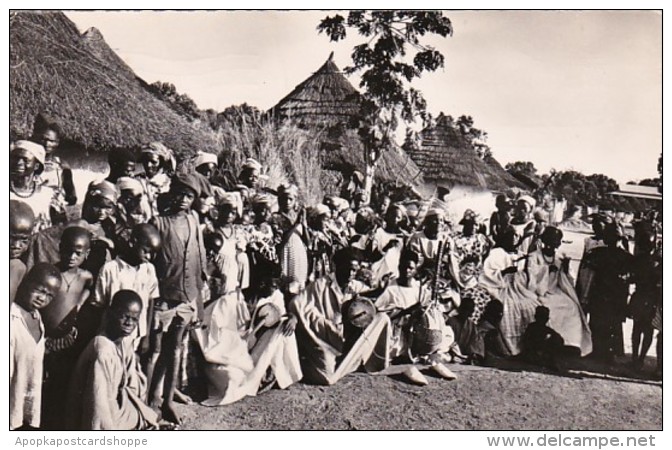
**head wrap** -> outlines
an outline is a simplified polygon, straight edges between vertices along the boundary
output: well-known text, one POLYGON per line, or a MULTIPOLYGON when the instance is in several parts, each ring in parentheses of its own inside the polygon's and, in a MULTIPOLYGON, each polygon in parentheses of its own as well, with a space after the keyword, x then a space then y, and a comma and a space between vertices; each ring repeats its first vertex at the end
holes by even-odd
POLYGON ((204 152, 199 151, 194 158, 193 163, 193 167, 197 168, 198 167, 204 164, 212 163, 216 165, 218 164, 217 156, 215 154, 204 152))
POLYGON ((153 142, 144 146, 141 151, 141 154, 155 154, 159 156, 165 163, 170 163, 173 170, 175 169, 176 163, 173 153, 170 149, 160 142, 153 142))
POLYGON ((182 185, 187 187, 191 189, 196 193, 196 197, 200 197, 202 192, 202 183, 197 173, 191 173, 179 172, 171 179, 171 189, 178 185, 182 185))
POLYGON ((253 158, 248 158, 243 162, 242 167, 243 170, 249 170, 253 169, 259 171, 263 170, 262 169, 262 165, 258 161, 253 158))
POLYGON ((274 202, 273 198, 269 195, 265 194, 258 194, 256 195, 250 199, 250 203, 253 205, 263 205, 261 204, 267 205, 270 207, 272 206, 274 202))
POLYGON ((523 201, 527 203, 533 208, 535 208, 537 203, 535 199, 532 196, 528 195, 523 195, 518 198, 518 201, 523 201))
POLYGON ((323 216, 327 216, 331 215, 331 211, 329 207, 323 204, 318 204, 312 208, 312 214, 316 217, 323 216))
POLYGON ((550 216, 548 212, 542 209, 538 209, 534 211, 533 215, 534 219, 538 222, 544 222, 548 223, 550 218, 550 216))
POLYGON ((242 215, 243 205, 242 198, 239 192, 227 192, 220 195, 217 200, 219 206, 225 205, 229 205, 233 207, 236 211, 239 216, 242 215))
POLYGON ((128 190, 132 191, 134 195, 142 194, 143 190, 142 185, 137 179, 129 177, 120 177, 117 181, 117 188, 121 191, 128 190))
POLYGON ((462 225, 467 222, 477 223, 478 215, 473 210, 469 209, 466 209, 464 213, 463 217, 459 223, 461 225, 462 225))
POLYGON ((116 203, 118 195, 117 187, 109 181, 104 180, 97 182, 94 181, 90 183, 87 189, 87 197, 92 198, 103 198, 113 203, 116 203))
POLYGON ((293 194, 294 196, 298 196, 299 191, 297 186, 294 184, 289 184, 287 185, 283 184, 278 187, 278 196, 282 195, 293 194))
POLYGON ((36 159, 40 163, 44 166, 45 162, 45 150, 43 146, 39 144, 30 141, 24 140, 15 141, 11 146, 10 152, 12 152, 19 149, 23 149, 36 159))
POLYGON ((339 197, 333 197, 332 202, 334 207, 338 212, 342 212, 348 209, 350 206, 349 202, 343 198, 339 197))

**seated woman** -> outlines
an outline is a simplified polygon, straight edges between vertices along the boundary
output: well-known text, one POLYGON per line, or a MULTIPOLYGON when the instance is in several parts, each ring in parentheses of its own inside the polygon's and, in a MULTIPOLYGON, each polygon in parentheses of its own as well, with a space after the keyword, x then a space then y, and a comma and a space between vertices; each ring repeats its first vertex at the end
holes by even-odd
POLYGON ((528 277, 527 288, 538 296, 539 302, 550 310, 550 318, 548 325, 559 333, 565 341, 565 345, 579 348, 582 356, 589 354, 592 350, 591 332, 568 273, 568 260, 558 256, 557 250, 561 244, 563 233, 558 229, 549 225, 542 233, 540 237, 541 248, 530 254, 526 264, 526 270, 528 277))
POLYGON ((483 272, 479 279, 479 285, 486 289, 490 295, 501 302, 503 306, 503 316, 499 325, 504 340, 513 356, 520 353, 520 342, 523 334, 529 323, 533 321, 536 308, 540 303, 538 297, 527 285, 527 277, 525 273, 519 273, 517 265, 521 261, 515 249, 518 243, 516 229, 510 227, 500 233, 499 246, 490 251, 488 258, 484 262, 483 272))
POLYGON ((79 358, 71 379, 67 407, 66 424, 68 429, 77 430, 135 430, 157 427, 157 415, 143 400, 146 394, 146 381, 138 366, 132 340, 128 339, 134 332, 138 324, 142 308, 142 301, 134 291, 120 290, 114 296, 105 317, 103 330, 91 341, 79 358))
POLYGON ((334 256, 335 272, 318 279, 290 301, 289 310, 298 318, 297 333, 297 341, 305 380, 312 383, 326 385, 333 385, 346 375, 357 370, 362 366, 368 372, 375 372, 385 369, 389 364, 389 318, 384 314, 375 312, 373 305, 363 317, 370 320, 357 320, 354 328, 350 326, 353 321, 346 320, 349 303, 360 293, 366 291, 369 287, 354 279, 361 267, 352 250, 347 248, 338 251, 334 256))

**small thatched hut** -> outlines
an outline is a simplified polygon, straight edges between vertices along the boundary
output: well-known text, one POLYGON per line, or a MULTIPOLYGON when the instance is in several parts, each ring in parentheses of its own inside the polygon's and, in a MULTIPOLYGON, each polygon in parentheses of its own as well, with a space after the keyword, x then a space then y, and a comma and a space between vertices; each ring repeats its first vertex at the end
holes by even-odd
POLYGON ((434 126, 425 128, 421 133, 421 144, 414 148, 408 146, 405 150, 423 172, 425 183, 425 190, 447 193, 443 199, 455 206, 454 210, 461 211, 468 208, 477 210, 481 209, 484 214, 493 209, 493 194, 506 191, 511 188, 524 188, 522 184, 505 171, 495 159, 487 163, 478 156, 471 145, 450 122, 447 116, 440 114, 437 118, 434 126))
POLYGON ((90 161, 94 155, 120 148, 129 148, 153 141, 161 141, 181 155, 190 154, 200 149, 218 149, 218 144, 213 133, 181 117, 145 89, 145 85, 105 42, 99 32, 93 29, 81 35, 73 22, 60 12, 12 12, 10 16, 10 130, 13 137, 30 136, 35 115, 41 111, 59 119, 64 134, 61 145, 69 155, 76 155, 71 164, 83 163, 85 158, 90 161))
MULTIPOLYGON (((354 170, 365 171, 364 149, 356 131, 356 124, 359 112, 360 94, 334 62, 332 53, 321 67, 269 110, 270 114, 278 120, 289 120, 303 128, 321 129, 326 137, 322 145, 325 163, 325 168, 347 173, 354 170)), ((412 186, 422 182, 422 176, 420 170, 409 156, 400 147, 395 146, 382 154, 376 170, 376 176, 381 179, 412 186)))

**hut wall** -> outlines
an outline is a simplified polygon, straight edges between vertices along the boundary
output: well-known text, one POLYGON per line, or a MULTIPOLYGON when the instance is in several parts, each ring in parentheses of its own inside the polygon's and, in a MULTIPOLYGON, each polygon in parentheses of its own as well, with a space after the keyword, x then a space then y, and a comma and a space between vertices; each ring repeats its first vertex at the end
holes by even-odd
MULTIPOLYGON (((479 188, 471 186, 460 185, 456 185, 450 188, 450 192, 443 198, 444 202, 448 205, 448 217, 455 225, 460 221, 466 209, 471 209, 481 216, 482 220, 489 219, 492 212, 496 209, 495 204, 496 194, 489 190, 479 188)), ((438 186, 446 185, 440 182, 430 180, 425 183, 424 190, 430 190, 435 191, 438 186)))

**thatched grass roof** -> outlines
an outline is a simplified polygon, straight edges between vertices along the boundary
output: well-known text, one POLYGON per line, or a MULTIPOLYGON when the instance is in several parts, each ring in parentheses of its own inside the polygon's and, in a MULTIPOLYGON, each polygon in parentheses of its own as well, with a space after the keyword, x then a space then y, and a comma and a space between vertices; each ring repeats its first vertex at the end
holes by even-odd
MULTIPOLYGON (((340 137, 323 143, 326 168, 348 173, 356 169, 364 174, 366 166, 364 147, 355 130, 345 130, 340 137)), ((382 153, 376 167, 376 178, 395 182, 400 185, 415 186, 423 181, 421 171, 415 163, 401 147, 394 146, 382 153)))
MULTIPOLYGON (((366 167, 363 146, 355 130, 356 122, 359 112, 360 94, 333 61, 333 52, 320 68, 268 111, 277 121, 288 120, 303 128, 312 128, 327 136, 322 145, 325 168, 347 173, 353 170, 364 172, 366 167)), ((420 170, 402 148, 395 146, 387 151, 383 152, 376 168, 376 175, 379 179, 395 181, 400 184, 415 185, 422 181, 420 170)))
POLYGON ((151 141, 161 141, 181 155, 192 153, 200 149, 217 150, 218 144, 212 133, 181 117, 144 89, 143 84, 132 71, 107 45, 99 32, 91 30, 82 36, 72 21, 60 12, 15 12, 10 14, 10 129, 14 136, 30 136, 35 115, 40 112, 46 112, 60 121, 65 139, 82 146, 87 150, 101 151, 138 146, 151 141))
POLYGON ((445 115, 439 114, 435 126, 426 128, 421 133, 421 144, 416 148, 405 148, 408 154, 423 172, 425 179, 448 184, 470 186, 495 191, 503 191, 512 187, 522 187, 520 182, 516 180, 510 175, 494 160, 488 163, 479 158, 470 144, 451 125, 445 115))
POLYGON ((359 114, 359 94, 333 61, 333 51, 326 62, 314 73, 307 79, 295 87, 295 89, 282 99, 268 112, 280 120, 290 119, 300 126, 329 126, 347 124, 359 114))

